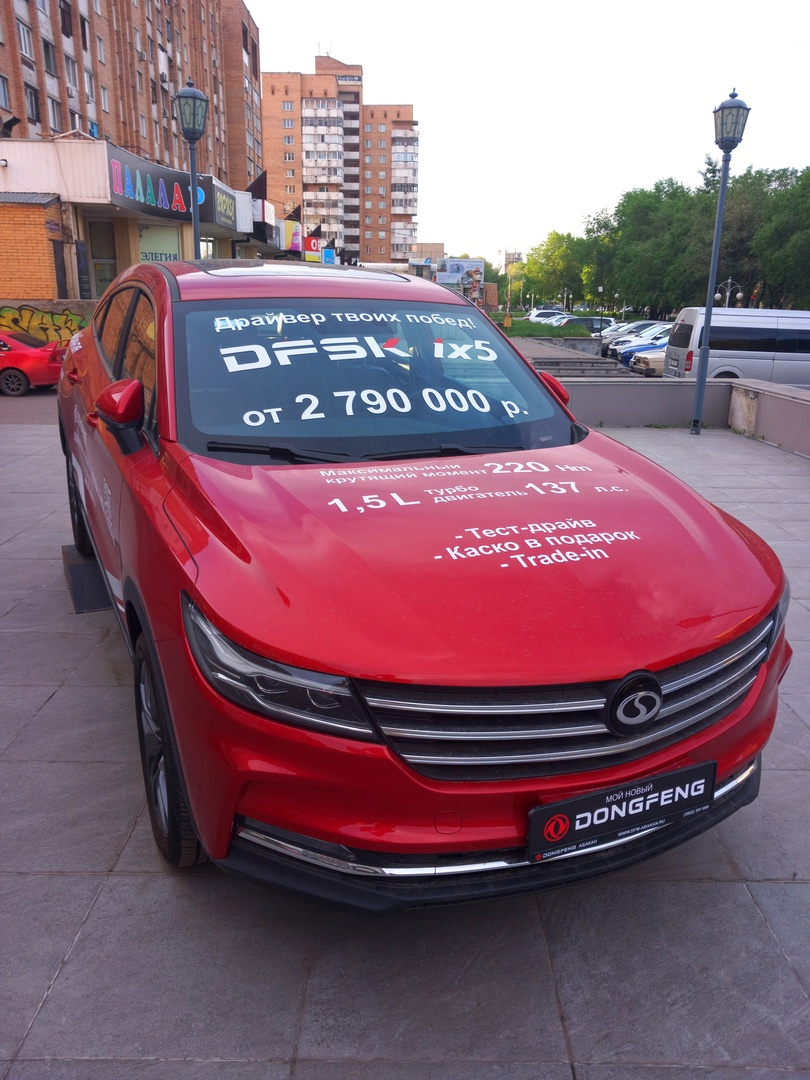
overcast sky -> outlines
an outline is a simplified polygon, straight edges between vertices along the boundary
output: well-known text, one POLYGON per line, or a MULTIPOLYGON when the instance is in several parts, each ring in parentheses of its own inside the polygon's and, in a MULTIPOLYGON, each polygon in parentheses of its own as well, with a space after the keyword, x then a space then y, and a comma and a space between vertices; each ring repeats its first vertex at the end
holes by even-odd
POLYGON ((366 104, 412 103, 420 134, 418 241, 441 243, 449 255, 482 256, 499 265, 506 249, 526 253, 553 231, 583 235, 585 217, 614 207, 624 192, 672 177, 690 187, 700 184, 706 153, 718 158, 712 112, 734 88, 751 109, 743 142, 731 155, 732 176, 747 169, 810 166, 810 7, 805 0, 729 0, 725 2, 617 0, 608 3, 585 0, 566 6, 541 0, 517 0, 507 4, 450 3, 445 0, 340 0, 311 0, 285 11, 262 0, 245 0, 260 29, 262 70, 314 72, 314 57, 320 53, 363 68, 366 104))

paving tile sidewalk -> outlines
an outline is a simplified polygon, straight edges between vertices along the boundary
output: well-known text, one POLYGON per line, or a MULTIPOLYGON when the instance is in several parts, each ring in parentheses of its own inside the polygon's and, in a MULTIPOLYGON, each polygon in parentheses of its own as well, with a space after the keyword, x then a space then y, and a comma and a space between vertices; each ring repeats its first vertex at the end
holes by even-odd
POLYGON ((49 399, 29 406, 29 423, 0 423, 0 1076, 4 1080, 507 1080, 810 1080, 810 787, 810 461, 723 431, 631 429, 607 432, 669 468, 766 537, 786 565, 794 590, 788 630, 796 655, 785 680, 776 734, 766 751, 761 798, 711 832, 664 856, 600 881, 513 900, 368 918, 308 903, 204 867, 180 874, 165 868, 152 844, 141 785, 127 654, 110 611, 74 616, 62 572, 61 546, 71 543, 62 462, 49 399))

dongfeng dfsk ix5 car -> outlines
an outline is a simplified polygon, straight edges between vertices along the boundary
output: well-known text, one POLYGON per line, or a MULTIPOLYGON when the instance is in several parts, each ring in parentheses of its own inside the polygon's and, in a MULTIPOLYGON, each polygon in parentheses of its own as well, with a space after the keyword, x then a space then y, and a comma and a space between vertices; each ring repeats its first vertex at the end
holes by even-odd
POLYGON ((145 784, 155 839, 168 862, 180 867, 204 859, 294 890, 369 909, 495 897, 585 878, 651 856, 708 828, 757 796, 761 753, 775 721, 778 686, 792 655, 783 631, 789 590, 777 557, 754 533, 643 457, 575 421, 560 383, 533 368, 478 309, 440 286, 396 273, 259 263, 175 263, 133 266, 110 285, 89 325, 70 341, 57 394, 75 546, 98 559, 134 663, 136 713, 145 784))

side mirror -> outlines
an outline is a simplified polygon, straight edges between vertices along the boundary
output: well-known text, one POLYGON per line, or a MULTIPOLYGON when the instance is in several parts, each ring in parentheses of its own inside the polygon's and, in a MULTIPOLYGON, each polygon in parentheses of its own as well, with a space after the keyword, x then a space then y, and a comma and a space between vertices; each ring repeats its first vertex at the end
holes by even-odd
POLYGON ((570 400, 570 395, 563 385, 556 377, 545 371, 540 371, 539 375, 544 384, 558 401, 564 406, 567 406, 570 400))
POLYGON ((95 404, 95 410, 116 441, 123 454, 127 455, 141 448, 143 444, 139 436, 144 420, 144 403, 142 382, 136 379, 126 379, 110 384, 99 396, 95 404))

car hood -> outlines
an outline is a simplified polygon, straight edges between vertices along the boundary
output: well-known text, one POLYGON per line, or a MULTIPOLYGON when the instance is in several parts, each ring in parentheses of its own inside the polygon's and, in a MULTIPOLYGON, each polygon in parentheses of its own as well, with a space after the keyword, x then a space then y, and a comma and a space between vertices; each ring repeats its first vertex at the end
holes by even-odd
POLYGON ((605 436, 592 432, 579 444, 547 450, 359 465, 240 465, 190 455, 182 463, 165 507, 197 565, 194 599, 221 630, 244 647, 295 665, 360 677, 442 684, 519 685, 618 678, 640 668, 660 669, 725 643, 759 621, 777 601, 782 585, 782 567, 764 542, 659 467, 605 436))

